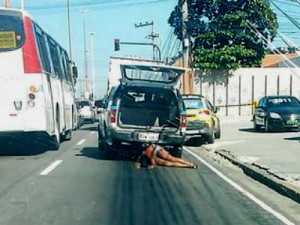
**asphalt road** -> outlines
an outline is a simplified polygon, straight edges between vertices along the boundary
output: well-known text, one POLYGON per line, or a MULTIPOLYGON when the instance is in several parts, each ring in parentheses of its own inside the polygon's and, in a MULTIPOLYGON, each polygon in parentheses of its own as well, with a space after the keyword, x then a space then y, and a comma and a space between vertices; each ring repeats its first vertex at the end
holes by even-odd
MULTIPOLYGON (((216 165, 213 160, 209 163, 216 167, 219 171, 213 171, 201 162, 201 158, 196 158, 186 151, 184 157, 198 163, 200 168, 196 170, 190 169, 160 167, 154 170, 141 169, 137 170, 132 161, 125 158, 109 158, 97 149, 97 133, 94 126, 88 124, 80 130, 75 132, 72 141, 63 143, 59 151, 40 151, 34 150, 30 142, 26 143, 29 153, 24 152, 19 156, 5 154, 0 157, 0 225, 46 225, 50 224, 65 225, 102 225, 148 225, 172 224, 189 225, 198 224, 213 225, 260 224, 269 225, 286 224, 297 224, 288 214, 276 206, 273 212, 272 202, 264 198, 262 193, 258 193, 262 199, 262 204, 255 202, 256 197, 250 199, 252 195, 246 190, 248 185, 242 181, 236 171, 216 165), (235 179, 238 184, 235 188, 221 177, 215 173, 219 172, 235 179), (238 186, 243 189, 238 191, 238 186)), ((189 150, 198 157, 203 151, 199 148, 190 148, 189 150)), ((13 148, 9 146, 0 146, 1 151, 10 152, 8 148, 13 148)), ((277 194, 273 193, 271 198, 276 198, 277 194)))

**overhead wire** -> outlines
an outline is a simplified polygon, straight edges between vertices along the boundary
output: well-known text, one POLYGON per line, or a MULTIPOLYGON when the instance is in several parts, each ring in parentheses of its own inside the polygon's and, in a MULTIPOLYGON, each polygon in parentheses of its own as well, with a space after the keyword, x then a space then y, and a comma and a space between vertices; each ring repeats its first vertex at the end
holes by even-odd
POLYGON ((270 45, 275 48, 273 49, 269 49, 274 53, 279 54, 284 60, 285 61, 281 61, 292 71, 292 73, 297 76, 296 77, 300 79, 300 75, 294 69, 299 67, 283 54, 271 43, 270 43, 268 39, 264 37, 258 29, 249 21, 247 21, 247 26, 262 42, 266 45, 270 45), (293 66, 292 68, 289 66, 293 66), (290 65, 287 64, 290 63, 290 65))
MULTIPOLYGON (((128 0, 108 0, 106 1, 93 1, 83 2, 85 1, 74 3, 70 2, 70 7, 85 7, 92 6, 97 7, 101 6, 118 8, 123 7, 138 5, 154 4, 159 3, 165 2, 171 0, 152 0, 146 1, 144 0, 140 1, 134 0, 136 1, 128 0)), ((44 3, 40 5, 36 5, 28 6, 27 9, 32 10, 45 10, 58 9, 65 8, 67 5, 63 3, 59 3, 50 5, 46 5, 46 7, 44 3)))

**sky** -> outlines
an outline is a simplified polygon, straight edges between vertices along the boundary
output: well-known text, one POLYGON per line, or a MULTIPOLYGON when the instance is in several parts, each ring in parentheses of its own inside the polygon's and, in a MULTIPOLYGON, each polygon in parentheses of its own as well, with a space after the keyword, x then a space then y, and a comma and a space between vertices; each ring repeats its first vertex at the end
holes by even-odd
MULTIPOLYGON (((92 79, 91 70, 92 51, 94 56, 95 86, 96 94, 96 98, 100 98, 105 94, 107 78, 109 69, 109 56, 127 56, 140 57, 152 59, 152 47, 148 46, 138 46, 120 45, 120 51, 114 52, 114 39, 120 39, 121 42, 151 42, 146 37, 151 31, 151 26, 139 28, 135 28, 136 23, 154 22, 154 32, 159 34, 159 38, 156 43, 159 45, 164 55, 175 56, 180 49, 179 43, 174 36, 170 36, 172 30, 167 21, 172 11, 177 4, 179 0, 69 0, 70 4, 71 30, 72 60, 77 64, 79 72, 79 77, 76 89, 78 97, 83 89, 84 71, 84 43, 83 20, 86 24, 86 41, 88 53, 87 57, 88 65, 88 76, 92 79), (92 39, 89 32, 96 32, 93 39, 94 47, 93 52, 91 46, 92 39), (83 10, 89 10, 84 14, 79 12, 83 10)), ((69 52, 67 17, 67 0, 24 0, 25 8, 33 17, 38 24, 60 44, 69 52)), ((284 15, 274 8, 279 20, 280 28, 278 29, 286 35, 296 43, 300 41, 299 29, 286 19, 284 15)), ((299 22, 300 20, 300 4, 295 0, 274 0, 275 3, 299 22)), ((11 0, 12 7, 20 7, 20 0, 11 0)), ((283 42, 277 37, 274 43, 277 46, 284 46, 283 42)))
MULTIPOLYGON (((86 27, 86 43, 88 52, 87 57, 90 80, 91 78, 91 61, 92 57, 91 40, 90 32, 96 32, 93 39, 94 47, 94 60, 95 82, 96 97, 98 98, 103 96, 106 90, 106 84, 107 80, 110 56, 126 56, 143 57, 148 59, 152 58, 152 46, 138 46, 120 45, 120 51, 114 52, 114 39, 118 38, 122 42, 151 42, 151 40, 145 38, 151 31, 151 26, 139 28, 135 28, 136 23, 154 22, 154 32, 159 34, 160 38, 156 41, 162 48, 171 30, 167 21, 171 12, 178 2, 178 0, 70 0, 71 33, 72 45, 72 58, 79 70, 79 75, 77 88, 77 97, 83 88, 84 70, 84 42, 83 21, 85 21, 86 27), (80 13, 81 10, 89 10, 84 14, 80 13)), ((68 51, 69 51, 66 0, 24 0, 25 4, 25 8, 40 26, 68 51)), ((15 7, 19 7, 19 0, 10 0, 15 7)))

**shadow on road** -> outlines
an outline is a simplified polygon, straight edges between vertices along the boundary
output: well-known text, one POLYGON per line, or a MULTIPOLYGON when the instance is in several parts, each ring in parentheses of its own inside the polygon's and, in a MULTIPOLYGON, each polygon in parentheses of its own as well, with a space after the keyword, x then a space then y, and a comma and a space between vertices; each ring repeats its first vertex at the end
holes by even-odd
POLYGON ((242 132, 258 133, 265 133, 265 131, 263 129, 259 130, 255 130, 252 128, 239 128, 241 129, 237 129, 242 132))
POLYGON ((80 154, 76 154, 75 156, 82 156, 99 160, 105 160, 124 161, 133 161, 135 158, 135 156, 128 153, 126 152, 128 151, 123 148, 118 150, 118 152, 111 150, 100 150, 96 147, 86 147, 81 150, 80 154))
POLYGON ((272 130, 268 132, 267 132, 263 129, 257 130, 252 129, 254 128, 240 128, 239 131, 243 132, 256 133, 270 133, 268 134, 277 133, 287 133, 294 132, 298 132, 298 130, 272 130))
POLYGON ((19 138, 8 138, 10 139, 5 138, 7 139, 0 139, 0 156, 27 156, 36 155, 44 153, 48 150, 48 146, 42 141, 37 140, 33 139, 19 138))
POLYGON ((295 141, 296 141, 300 142, 300 136, 298 136, 294 137, 284 138, 284 140, 295 141))
POLYGON ((206 143, 205 142, 204 138, 197 138, 199 137, 195 138, 192 137, 190 138, 187 140, 186 140, 184 145, 186 146, 197 147, 201 146, 206 143))

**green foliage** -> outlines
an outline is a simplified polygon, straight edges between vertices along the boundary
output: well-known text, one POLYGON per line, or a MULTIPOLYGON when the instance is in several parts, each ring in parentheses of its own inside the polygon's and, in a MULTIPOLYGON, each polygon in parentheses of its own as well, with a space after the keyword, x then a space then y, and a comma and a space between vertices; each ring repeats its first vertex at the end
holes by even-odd
MULTIPOLYGON (((265 54, 265 45, 255 33, 249 29, 249 25, 253 25, 267 39, 272 41, 275 37, 278 26, 276 14, 271 10, 269 2, 265 0, 188 0, 188 7, 189 13, 187 25, 188 32, 192 45, 192 49, 193 67, 203 70, 208 69, 215 69, 234 70, 243 67, 259 67, 265 54)), ((182 40, 182 16, 180 6, 176 6, 172 12, 168 22, 174 28, 174 32, 179 39, 182 40)))

